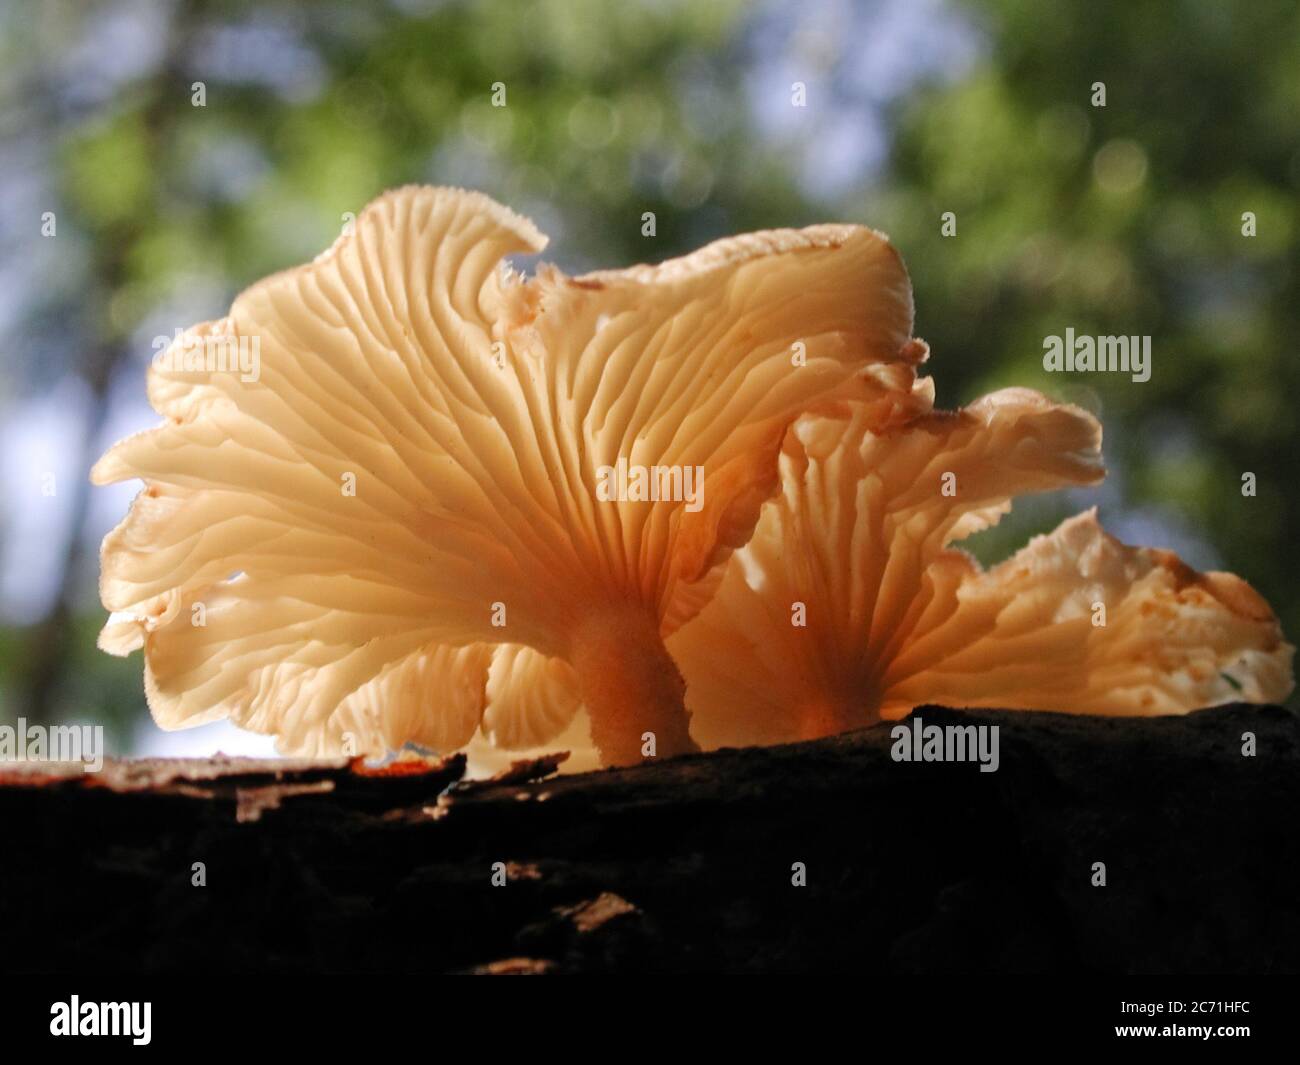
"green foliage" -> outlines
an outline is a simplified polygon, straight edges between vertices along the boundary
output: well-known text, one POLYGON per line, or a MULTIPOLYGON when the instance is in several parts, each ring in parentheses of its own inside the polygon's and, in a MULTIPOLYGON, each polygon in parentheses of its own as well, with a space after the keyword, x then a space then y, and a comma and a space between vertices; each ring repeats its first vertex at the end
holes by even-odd
MULTIPOLYGON (((918 332, 931 342, 941 401, 960 403, 992 387, 1018 383, 1083 403, 1104 419, 1107 457, 1122 506, 1148 508, 1204 544, 1194 560, 1242 573, 1270 599, 1292 638, 1300 629, 1300 600, 1290 568, 1289 548, 1300 525, 1300 500, 1289 468, 1300 451, 1300 423, 1290 399, 1300 388, 1300 362, 1293 351, 1300 328, 1300 218, 1300 11, 1294 4, 1106 3, 1041 5, 1002 1, 966 5, 990 48, 967 78, 907 98, 896 111, 894 159, 885 197, 860 209, 889 231, 904 251, 916 285, 918 332), (1152 380, 1140 384, 1118 374, 1056 375, 1042 371, 1042 340, 1071 326, 1081 335, 1152 335, 1152 380), (939 216, 955 210, 959 236, 940 237, 939 216), (1258 476, 1258 496, 1243 499, 1240 478, 1248 470, 1258 476), (1255 212, 1258 236, 1242 235, 1242 213, 1255 212), (1092 85, 1106 83, 1106 107, 1091 105, 1092 85)), ((1024 523, 1012 521, 999 535, 1014 543, 1024 523)))
MULTIPOLYGON (((87 319, 122 346, 122 362, 140 366, 150 353, 128 344, 150 313, 199 298, 214 317, 247 282, 313 256, 337 237, 346 217, 388 186, 425 181, 474 185, 534 217, 557 241, 550 253, 569 269, 664 258, 726 233, 840 217, 888 230, 908 261, 916 288, 919 334, 931 342, 940 402, 951 407, 995 387, 1021 384, 1088 405, 1104 418, 1112 477, 1102 518, 1133 510, 1155 513, 1192 543, 1194 563, 1217 562, 1249 578, 1276 606, 1291 637, 1300 632, 1300 595, 1289 570, 1300 507, 1290 468, 1300 450, 1300 426, 1290 398, 1300 392, 1300 254, 1300 14, 1294 3, 1120 2, 1043 4, 998 0, 960 5, 982 47, 973 69, 905 92, 887 111, 892 150, 883 175, 867 176, 838 203, 812 204, 797 184, 802 162, 762 139, 745 81, 774 73, 752 69, 752 8, 733 0, 720 3, 484 0, 430 5, 427 15, 404 15, 405 5, 183 3, 158 8, 169 36, 164 62, 88 107, 56 108, 50 80, 94 23, 95 5, 55 4, 40 21, 4 15, 7 109, 30 105, 46 133, 64 247, 80 248, 92 283, 72 287, 73 304, 38 308, 43 329, 87 319), (1069 327, 1080 333, 1153 335, 1152 380, 1043 373, 1042 339, 1069 327), (293 40, 284 84, 238 70, 214 32, 231 26, 293 40), (1258 496, 1241 497, 1242 472, 1258 475, 1258 496), (957 236, 941 237, 940 215, 956 212, 957 236), (192 82, 206 82, 207 107, 191 105, 192 82), (1257 215, 1258 236, 1241 235, 1242 211, 1257 215), (1092 84, 1106 83, 1107 106, 1091 106, 1092 84), (641 236, 644 211, 656 213, 657 236, 641 236), (508 107, 491 106, 495 83, 504 83, 508 107)), ((119 741, 141 708, 139 656, 115 660, 92 649, 100 615, 88 576, 58 702, 65 715, 119 722, 119 741)), ((1076 508, 1077 500, 1030 501, 976 546, 995 559, 1076 508)), ((0 674, 10 692, 21 663, 19 632, 0 629, 0 674)))

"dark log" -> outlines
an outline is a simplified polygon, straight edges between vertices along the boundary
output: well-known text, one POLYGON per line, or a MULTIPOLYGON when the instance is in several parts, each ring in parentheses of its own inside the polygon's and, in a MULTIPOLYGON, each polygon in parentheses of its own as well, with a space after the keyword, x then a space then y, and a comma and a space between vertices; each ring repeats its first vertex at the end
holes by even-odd
POLYGON ((6 931, 5 968, 12 971, 403 971, 770 971, 1171 973, 1300 971, 1300 832, 1300 719, 1284 708, 1231 706, 1170 718, 1130 719, 919 709, 924 723, 1000 725, 1000 767, 986 774, 970 763, 905 763, 891 759, 890 725, 793 746, 722 751, 621 770, 555 777, 553 759, 517 767, 509 779, 463 784, 461 757, 374 773, 344 762, 156 761, 108 763, 100 775, 13 764, 0 771, 0 918, 6 931), (806 864, 807 887, 791 883, 796 861, 806 864), (192 885, 194 862, 205 865, 206 887, 192 885), (1105 862, 1106 886, 1093 886, 1095 862, 1105 862), (1242 755, 1246 732, 1257 735, 1257 754, 1242 755), (505 866, 506 886, 494 886, 494 862, 505 866))

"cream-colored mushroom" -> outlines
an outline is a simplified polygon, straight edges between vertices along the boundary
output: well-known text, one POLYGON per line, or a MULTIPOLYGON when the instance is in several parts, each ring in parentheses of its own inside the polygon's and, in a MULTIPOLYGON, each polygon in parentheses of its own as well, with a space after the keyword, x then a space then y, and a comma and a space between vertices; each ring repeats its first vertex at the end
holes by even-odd
POLYGON ((1101 429, 1090 415, 1021 388, 994 393, 955 414, 932 412, 893 432, 874 433, 865 418, 806 417, 795 423, 782 458, 782 493, 767 505, 752 540, 734 556, 710 605, 668 643, 686 678, 696 738, 704 747, 781 742, 818 736, 901 716, 920 703, 1119 714, 1173 713, 1237 699, 1278 702, 1291 691, 1290 654, 1270 609, 1246 583, 1228 574, 1197 574, 1167 552, 1128 547, 1102 532, 1092 511, 1070 520, 987 573, 951 543, 998 520, 1016 494, 1099 481, 1101 429))
POLYGON ((490 734, 543 735, 550 707, 512 721, 488 707, 494 687, 520 691, 501 677, 489 683, 486 644, 510 643, 532 649, 515 667, 557 678, 551 658, 568 664, 606 761, 637 760, 649 732, 660 756, 692 748, 680 679, 662 640, 702 605, 729 553, 748 539, 762 503, 777 487, 776 456, 788 425, 800 412, 852 400, 877 425, 907 408, 924 346, 911 338, 911 291, 899 257, 879 233, 849 224, 755 233, 718 242, 680 260, 571 278, 548 266, 527 282, 500 268, 504 255, 540 251, 546 240, 531 223, 481 195, 451 189, 405 188, 383 196, 317 261, 261 281, 238 297, 226 318, 190 329, 149 376, 149 397, 166 424, 117 444, 94 468, 97 484, 141 477, 147 487, 103 545, 101 595, 113 615, 100 644, 116 654, 144 645, 148 702, 158 722, 171 728, 227 716, 244 727, 275 734, 289 752, 378 751, 410 738, 443 747, 466 743, 486 711, 490 734), (700 474, 692 498, 644 498, 635 487, 605 500, 606 469, 667 470, 663 484, 700 474), (257 349, 259 372, 245 375, 189 356, 239 347, 257 349))

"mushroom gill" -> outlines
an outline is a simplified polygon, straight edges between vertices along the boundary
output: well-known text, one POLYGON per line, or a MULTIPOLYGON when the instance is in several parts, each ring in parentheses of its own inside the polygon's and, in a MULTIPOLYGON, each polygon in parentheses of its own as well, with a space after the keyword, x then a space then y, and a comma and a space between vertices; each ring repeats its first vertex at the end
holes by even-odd
POLYGON ((763 503, 777 488, 777 456, 788 425, 799 414, 851 401, 869 424, 881 425, 926 399, 912 388, 925 345, 911 338, 912 298, 902 260, 882 236, 860 226, 832 225, 740 235, 666 263, 571 278, 548 266, 526 281, 502 268, 503 256, 540 251, 546 240, 531 223, 478 193, 411 186, 386 194, 361 212, 353 229, 313 262, 266 279, 239 295, 225 318, 193 327, 172 347, 188 352, 253 343, 261 355, 255 381, 200 359, 164 359, 149 370, 148 396, 165 423, 114 445, 92 471, 97 484, 140 477, 146 487, 102 547, 101 597, 112 615, 100 642, 118 655, 143 646, 148 703, 158 723, 174 728, 227 716, 243 727, 275 734, 283 751, 376 753, 410 739, 442 748, 464 745, 479 728, 523 742, 562 728, 580 699, 590 713, 593 740, 607 762, 637 761, 649 732, 660 756, 692 749, 681 679, 662 640, 703 605, 731 551, 747 541, 763 503), (613 469, 697 480, 694 496, 643 490, 601 491, 613 469), (529 683, 539 677, 563 697, 551 705, 529 683), (491 673, 491 644, 529 649, 502 655, 491 673))
POLYGON ((816 737, 901 716, 920 703, 1116 714, 1174 713, 1233 700, 1279 701, 1291 691, 1291 652, 1268 605, 1243 581, 1227 573, 1196 573, 1168 552, 1129 547, 1103 532, 1091 510, 1071 519, 988 572, 950 543, 997 521, 1014 495, 1100 481, 1100 427, 1090 415, 1022 388, 990 394, 958 413, 927 412, 900 428, 876 433, 863 416, 801 418, 787 439, 781 461, 782 491, 765 508, 751 541, 733 556, 714 599, 668 643, 686 678, 696 738, 704 746, 774 743, 816 737))

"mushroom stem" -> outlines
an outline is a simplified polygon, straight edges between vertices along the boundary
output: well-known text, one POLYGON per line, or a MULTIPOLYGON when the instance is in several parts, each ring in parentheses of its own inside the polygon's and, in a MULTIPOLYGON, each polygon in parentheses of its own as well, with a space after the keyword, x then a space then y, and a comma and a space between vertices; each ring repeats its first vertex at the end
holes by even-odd
POLYGON ((648 610, 620 607, 594 612, 577 627, 572 639, 569 660, 579 679, 583 701, 590 715, 592 740, 607 765, 632 765, 646 757, 648 734, 653 734, 653 757, 669 757, 699 750, 689 733, 689 714, 684 705, 685 683, 664 645, 657 618, 648 610))
POLYGON ((879 715, 863 706, 860 700, 849 697, 824 696, 807 701, 798 706, 796 710, 800 740, 817 739, 868 726, 879 720, 879 715))

